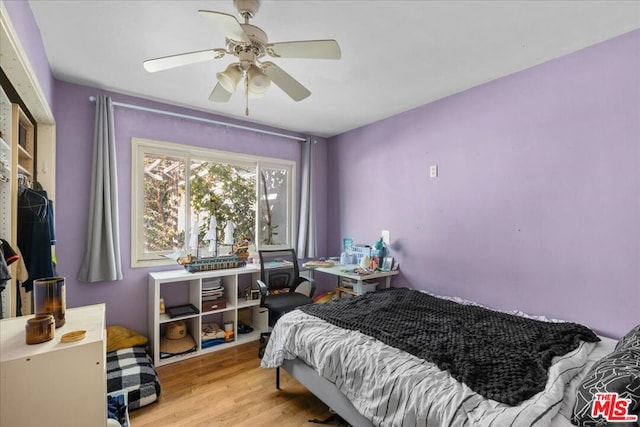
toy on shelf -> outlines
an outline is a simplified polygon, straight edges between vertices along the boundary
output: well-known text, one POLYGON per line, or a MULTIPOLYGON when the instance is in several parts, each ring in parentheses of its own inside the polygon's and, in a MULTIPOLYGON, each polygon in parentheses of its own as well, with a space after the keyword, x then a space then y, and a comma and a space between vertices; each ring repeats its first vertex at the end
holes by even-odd
POLYGON ((240 241, 233 244, 232 249, 233 254, 239 257, 240 261, 247 262, 249 255, 249 248, 251 240, 247 235, 243 235, 240 241))
POLYGON ((227 342, 234 341, 234 323, 230 321, 224 323, 225 341, 227 342))
POLYGON ((241 261, 238 256, 233 254, 208 257, 194 257, 190 254, 185 257, 178 260, 178 263, 184 266, 186 270, 190 272, 209 271, 222 269, 242 267, 247 264, 245 261, 241 261))

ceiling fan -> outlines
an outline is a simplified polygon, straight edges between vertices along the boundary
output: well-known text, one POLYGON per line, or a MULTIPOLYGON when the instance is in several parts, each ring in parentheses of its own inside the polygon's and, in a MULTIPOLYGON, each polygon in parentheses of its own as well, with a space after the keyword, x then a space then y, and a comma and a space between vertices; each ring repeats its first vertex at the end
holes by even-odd
POLYGON ((279 58, 341 59, 341 52, 338 43, 334 40, 312 40, 269 43, 267 35, 260 27, 249 24, 249 20, 255 16, 260 6, 260 0, 234 0, 234 5, 238 12, 244 19, 244 23, 240 23, 234 16, 226 13, 203 10, 198 10, 199 14, 224 32, 226 39, 226 47, 185 53, 167 56, 144 61, 143 66, 149 73, 220 58, 229 55, 235 56, 238 60, 228 65, 225 70, 216 74, 217 83, 209 97, 212 102, 228 102, 240 82, 244 83, 247 106, 245 111, 248 116, 248 98, 264 96, 272 81, 295 101, 300 101, 312 94, 309 90, 273 62, 261 60, 266 56, 279 58))

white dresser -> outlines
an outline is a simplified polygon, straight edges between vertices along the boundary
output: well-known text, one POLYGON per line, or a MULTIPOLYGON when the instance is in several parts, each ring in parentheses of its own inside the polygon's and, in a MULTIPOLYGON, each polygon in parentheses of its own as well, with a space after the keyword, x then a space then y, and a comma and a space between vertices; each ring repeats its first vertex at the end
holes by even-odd
POLYGON ((55 330, 55 337, 48 342, 32 345, 25 344, 25 327, 28 316, 0 320, 0 426, 7 427, 60 426, 73 427, 106 426, 106 351, 105 304, 66 309, 64 326, 55 330), (86 337, 78 342, 60 343, 62 334, 76 330, 86 330, 86 337))

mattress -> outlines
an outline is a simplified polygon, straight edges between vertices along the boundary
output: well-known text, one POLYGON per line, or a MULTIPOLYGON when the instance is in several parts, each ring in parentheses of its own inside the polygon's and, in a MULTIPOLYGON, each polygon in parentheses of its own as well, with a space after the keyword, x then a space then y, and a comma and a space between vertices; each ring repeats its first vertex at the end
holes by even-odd
POLYGON ((300 311, 294 311, 282 317, 274 329, 262 361, 262 367, 278 367, 285 360, 299 359, 336 387, 360 414, 377 426, 486 425, 543 426, 548 425, 561 426, 567 422, 573 405, 572 392, 593 363, 613 349, 616 341, 605 338, 600 343, 582 343, 574 352, 556 359, 549 370, 549 378, 544 391, 519 405, 509 406, 479 396, 463 384, 456 381, 445 371, 439 370, 435 365, 386 345, 357 331, 344 330, 300 311))

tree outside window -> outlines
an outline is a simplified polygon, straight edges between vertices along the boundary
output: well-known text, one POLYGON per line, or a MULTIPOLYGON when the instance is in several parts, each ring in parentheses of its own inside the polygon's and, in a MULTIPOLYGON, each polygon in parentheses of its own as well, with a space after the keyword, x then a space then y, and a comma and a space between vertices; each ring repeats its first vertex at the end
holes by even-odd
POLYGON ((221 243, 226 223, 230 221, 234 224, 234 231, 233 240, 238 241, 244 237, 248 238, 251 243, 255 241, 256 174, 255 169, 212 162, 203 162, 193 161, 192 166, 192 174, 190 198, 192 210, 192 222, 196 220, 199 225, 198 241, 199 247, 207 247, 208 242, 202 240, 209 228, 211 216, 215 216, 217 226, 215 232, 217 243, 221 243))
POLYGON ((261 209, 261 214, 259 227, 260 235, 260 241, 266 245, 283 245, 288 241, 289 237, 287 233, 286 225, 288 220, 286 206, 288 182, 288 175, 286 170, 275 168, 264 168, 260 170, 260 186, 259 190, 261 209))
POLYGON ((222 244, 226 223, 233 222, 233 242, 248 239, 251 243, 250 252, 273 246, 291 246, 292 162, 283 161, 280 165, 272 159, 262 162, 249 156, 231 155, 225 152, 216 159, 215 152, 208 156, 206 150, 194 153, 190 150, 176 150, 176 144, 170 144, 172 149, 168 151, 161 142, 151 145, 140 143, 134 147, 135 180, 133 180, 134 210, 132 221, 132 236, 141 236, 141 242, 132 241, 133 263, 149 261, 167 261, 166 255, 176 253, 206 256, 230 253, 233 248, 222 244), (205 239, 213 217, 215 217, 216 228, 212 231, 216 237, 217 245, 205 239), (195 230, 197 237, 191 234, 195 230))

